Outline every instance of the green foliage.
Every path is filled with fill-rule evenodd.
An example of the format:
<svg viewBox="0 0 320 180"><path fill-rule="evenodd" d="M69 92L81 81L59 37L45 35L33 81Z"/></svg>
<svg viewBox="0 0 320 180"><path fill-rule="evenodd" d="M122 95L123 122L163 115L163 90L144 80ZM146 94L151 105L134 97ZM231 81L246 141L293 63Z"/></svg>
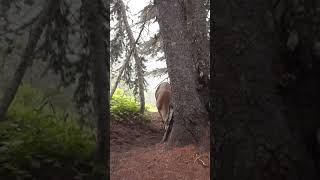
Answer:
<svg viewBox="0 0 320 180"><path fill-rule="evenodd" d="M0 122L0 165L0 177L4 179L46 179L47 175L51 175L69 177L69 179L82 178L89 178L97 179L102 173L100 165L93 161L92 157L96 142L96 137L93 131L87 128L80 126L72 115L68 115L58 108L54 108L47 103L42 93L26 84L20 87L12 105L9 110L7 120Z"/></svg>
<svg viewBox="0 0 320 180"><path fill-rule="evenodd" d="M150 104L146 103L145 107L147 111L152 112L158 112L157 108L152 104Z"/></svg>
<svg viewBox="0 0 320 180"><path fill-rule="evenodd" d="M139 103L135 100L133 96L131 96L124 92L124 90L122 89L117 88L113 96L112 95L110 110L111 116L111 120L114 121L132 120L135 121L147 121L149 120L146 116L139 113L139 107L140 107ZM151 105L146 105L146 110L153 110Z"/></svg>

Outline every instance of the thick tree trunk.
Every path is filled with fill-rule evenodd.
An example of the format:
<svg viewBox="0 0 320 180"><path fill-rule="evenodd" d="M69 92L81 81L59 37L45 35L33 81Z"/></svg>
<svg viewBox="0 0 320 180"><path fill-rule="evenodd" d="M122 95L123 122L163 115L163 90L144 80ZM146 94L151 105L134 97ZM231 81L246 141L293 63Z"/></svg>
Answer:
<svg viewBox="0 0 320 180"><path fill-rule="evenodd" d="M286 3L282 0L282 7L283 11L278 10L279 15L291 14L293 15L279 20L278 19L279 29L283 30L281 38L283 46L283 59L281 63L284 67L281 73L284 75L290 74L295 79L290 79L280 78L285 76L280 76L279 81L285 82L286 86L281 86L281 94L283 97L286 107L288 116L290 120L288 123L295 136L306 144L309 153L317 166L318 172L318 177L320 174L320 144L317 140L317 132L320 127L320 123L319 118L320 114L319 110L320 104L320 64L314 51L314 44L320 37L320 11L315 10L320 7L319 2L317 8L316 1L290 1ZM295 31L299 40L295 47L291 51L285 46L290 38L289 34L286 30L288 29L291 31ZM304 8L300 15L296 16L297 12L297 8ZM281 9L280 4L277 9Z"/></svg>
<svg viewBox="0 0 320 180"><path fill-rule="evenodd" d="M215 1L214 8L216 23L214 27L215 43L211 46L213 50L215 75L213 79L214 87L214 126L213 130L214 136L214 177L219 180L240 179L254 180L281 179L295 180L310 179L317 179L313 162L307 154L304 144L294 138L289 128L283 112L283 104L280 98L276 93L275 84L272 71L272 61L278 61L280 57L277 51L279 42L274 35L273 27L268 18L270 2L266 0L252 1L242 1L240 5L235 1L221 1Z"/></svg>
<svg viewBox="0 0 320 180"><path fill-rule="evenodd" d="M205 125L208 117L208 114L204 106L201 101L196 89L197 85L195 80L191 46L185 24L185 14L183 8L184 4L180 4L180 1L170 0L157 0L155 3L159 11L159 17L158 15L161 36L162 36L164 44L164 48L169 76L172 87L172 97L174 112L174 120L171 133L168 140L168 147L179 146L194 143L201 144L202 137L204 136Z"/></svg>
<svg viewBox="0 0 320 180"><path fill-rule="evenodd" d="M138 82L139 91L140 103L140 113L144 114L145 106L144 87L144 77L143 72L142 59L139 57L138 52L136 46L135 40L131 29L128 22L126 13L125 6L122 0L119 0L121 7L121 11L123 18L125 26L128 36L130 43L130 45L133 49L133 53L136 65L137 76Z"/></svg>
<svg viewBox="0 0 320 180"><path fill-rule="evenodd" d="M192 56L195 68L195 74L198 92L203 103L208 107L209 99L209 91L208 86L209 76L209 38L207 35L207 23L206 19L207 15L207 11L205 6L206 0L186 0L185 3L186 25L188 30L189 38L192 48Z"/></svg>
<svg viewBox="0 0 320 180"><path fill-rule="evenodd" d="M27 69L27 68L31 66L33 62L33 57L34 51L40 38L44 28L47 23L51 21L49 20L54 16L54 12L59 8L59 1L53 0L49 0L45 5L38 20L33 26L31 30L29 35L29 39L21 58L21 61L14 75L13 79L6 90L5 91L1 101L0 102L0 120L3 120L6 113L10 105L14 98L20 84Z"/></svg>
<svg viewBox="0 0 320 180"><path fill-rule="evenodd" d="M108 111L109 109L109 94L108 89L109 79L108 64L106 64L108 57L105 42L109 38L107 35L107 31L104 27L105 20L102 15L103 11L103 2L100 0L84 0L83 5L86 9L86 21L87 27L90 33L89 34L90 61L93 63L92 68L94 88L94 109L96 113L96 118L98 133L97 148L97 152L96 156L97 160L106 162L107 166L109 163L109 140L108 136L109 132L109 120L110 120Z"/></svg>
<svg viewBox="0 0 320 180"><path fill-rule="evenodd" d="M207 81L204 83L207 83L209 71L209 39L207 35L207 23L206 19L207 15L207 11L205 6L206 0L187 0L185 1L186 11L186 22L191 43L192 47L193 47L192 54L194 60L194 64L198 74L199 77L201 73L201 75Z"/></svg>

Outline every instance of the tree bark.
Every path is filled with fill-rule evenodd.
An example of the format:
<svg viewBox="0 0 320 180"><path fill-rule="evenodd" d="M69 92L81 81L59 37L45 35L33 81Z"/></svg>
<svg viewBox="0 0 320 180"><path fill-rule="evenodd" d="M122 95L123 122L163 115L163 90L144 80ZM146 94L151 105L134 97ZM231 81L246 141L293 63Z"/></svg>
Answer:
<svg viewBox="0 0 320 180"><path fill-rule="evenodd" d="M197 84L197 89L200 96L201 100L204 105L208 106L209 100L209 53L209 38L207 35L207 19L206 21L207 14L207 10L205 6L207 0L186 0L185 3L186 25L187 29L188 29L189 39L191 43L192 49L192 56L194 65L196 82Z"/></svg>
<svg viewBox="0 0 320 180"><path fill-rule="evenodd" d="M106 63L108 58L107 50L105 42L109 38L107 34L107 29L104 28L105 21L102 15L103 11L103 2L100 0L83 0L83 5L86 9L86 21L87 27L89 31L89 43L90 55L89 55L92 65L94 96L94 108L96 115L96 120L98 132L97 133L97 146L96 157L98 161L105 162L109 168L109 139L110 119L108 111L109 109L109 94L108 90L109 78L109 71L106 67L110 66Z"/></svg>
<svg viewBox="0 0 320 180"><path fill-rule="evenodd" d="M268 23L268 14L272 6L268 0L248 1L242 1L241 4L234 1L224 1L220 0L214 2L216 21L214 28L215 42L211 47L214 55L214 68L215 74L213 78L214 106L214 124L213 128L214 140L214 171L214 178L220 180L227 179L268 180L266 179L280 180L289 179L293 180L312 179L317 179L313 163L306 151L304 144L294 138L289 128L283 110L283 104L280 98L276 93L275 82L272 71L272 61L278 61L280 57L278 50L279 44L272 25Z"/></svg>
<svg viewBox="0 0 320 180"><path fill-rule="evenodd" d="M291 1L287 2L282 0L282 8L279 4L277 9L282 9L282 11L278 10L279 17L289 14L292 16L286 16L286 18L278 19L279 26L282 31L281 38L283 46L283 58L281 62L283 67L284 67L281 72L283 76L289 74L294 78L289 81L284 78L279 78L282 82L286 82L286 86L281 86L281 93L287 110L286 112L290 120L288 123L291 130L298 139L304 142L310 155L315 163L318 170L318 177L320 174L320 144L317 140L317 132L320 127L320 123L319 118L320 114L319 110L320 102L320 85L319 87L320 81L320 64L313 50L314 43L320 38L320 25L319 23L320 11L316 11L317 8L316 1ZM290 50L285 45L289 45L290 48L290 33L285 30L289 30L292 32L296 32L298 39L296 46ZM298 8L304 8L300 15L296 16Z"/></svg>
<svg viewBox="0 0 320 180"><path fill-rule="evenodd" d="M199 78L200 74L205 80L206 86L208 82L209 66L209 39L207 35L207 23L206 19L207 15L207 11L205 6L206 0L185 0L186 22L191 43L192 47L192 55L194 62L195 68L197 72L196 78Z"/></svg>
<svg viewBox="0 0 320 180"><path fill-rule="evenodd" d="M131 29L128 22L126 13L125 6L122 0L119 0L120 4L121 11L123 18L126 30L129 38L130 44L133 49L133 53L136 65L137 76L138 82L139 91L140 103L140 113L144 114L145 106L144 87L144 76L142 63L142 59L139 57L135 42L135 40Z"/></svg>
<svg viewBox="0 0 320 180"><path fill-rule="evenodd" d="M3 120L7 111L17 92L19 86L28 67L32 66L33 62L33 54L44 28L46 25L54 15L54 13L59 7L59 1L53 0L49 0L45 5L38 19L31 29L28 42L24 51L21 58L21 61L14 75L13 79L5 91L1 101L0 108L0 120Z"/></svg>
<svg viewBox="0 0 320 180"><path fill-rule="evenodd" d="M172 0L157 0L155 3L159 11L159 17L158 15L161 36L162 36L164 44L164 49L168 71L172 88L172 97L174 112L174 120L171 133L170 133L168 141L168 147L188 145L186 144L195 143L201 146L208 114L204 106L201 101L196 89L197 87L194 72L192 53L192 48L189 39L189 35L186 30L185 19L185 14L183 8L185 6L178 1Z"/></svg>

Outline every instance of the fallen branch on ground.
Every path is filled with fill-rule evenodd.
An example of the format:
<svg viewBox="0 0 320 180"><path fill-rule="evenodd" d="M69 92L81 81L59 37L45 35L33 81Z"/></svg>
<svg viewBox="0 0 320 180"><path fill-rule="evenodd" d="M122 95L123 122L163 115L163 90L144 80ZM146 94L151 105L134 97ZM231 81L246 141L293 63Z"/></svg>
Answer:
<svg viewBox="0 0 320 180"><path fill-rule="evenodd" d="M209 167L208 166L202 159L199 158L203 155L200 155L196 154L196 160L195 158L194 163L197 161L202 163L199 163L205 167Z"/></svg>

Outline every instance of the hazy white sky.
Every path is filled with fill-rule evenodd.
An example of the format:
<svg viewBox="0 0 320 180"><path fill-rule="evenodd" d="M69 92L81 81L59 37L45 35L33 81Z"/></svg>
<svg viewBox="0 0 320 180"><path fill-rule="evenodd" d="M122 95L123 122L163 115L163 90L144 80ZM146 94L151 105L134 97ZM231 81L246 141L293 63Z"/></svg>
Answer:
<svg viewBox="0 0 320 180"><path fill-rule="evenodd" d="M131 26L140 20L139 19L139 11L141 11L145 6L151 2L150 0L123 0L125 5L129 7L129 11L127 11L128 21L130 25L133 32L134 38L136 39L140 31L139 25L137 26ZM145 78L149 86L147 88L148 92L154 92L156 87L159 83L161 81L165 78L168 76L165 76L159 78L150 76L149 76ZM149 71L153 70L157 68L166 67L166 63L164 61L160 62L159 61L155 61L155 59L148 58L146 57L148 61L145 65L146 65L147 71ZM156 33L159 29L159 27L157 23L155 23L149 27L149 32L148 30L144 30L141 36L141 39L145 40L149 39L149 37ZM147 102L154 102L154 100L146 97ZM112 21L111 23L111 27L113 25Z"/></svg>

